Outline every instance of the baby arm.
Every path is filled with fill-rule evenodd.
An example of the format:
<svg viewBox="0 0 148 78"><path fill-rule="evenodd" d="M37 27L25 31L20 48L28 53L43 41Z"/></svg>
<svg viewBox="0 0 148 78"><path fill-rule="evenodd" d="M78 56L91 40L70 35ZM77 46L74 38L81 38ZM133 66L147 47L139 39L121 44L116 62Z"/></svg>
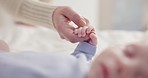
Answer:
<svg viewBox="0 0 148 78"><path fill-rule="evenodd" d="M93 27L89 26L87 27L81 27L77 29L75 29L74 34L78 35L78 37L86 38L84 37L88 36L89 38L89 39L85 41L79 43L75 50L72 54L73 55L77 57L78 58L82 57L83 55L88 61L91 60L94 55L95 55L97 42L97 38Z"/></svg>

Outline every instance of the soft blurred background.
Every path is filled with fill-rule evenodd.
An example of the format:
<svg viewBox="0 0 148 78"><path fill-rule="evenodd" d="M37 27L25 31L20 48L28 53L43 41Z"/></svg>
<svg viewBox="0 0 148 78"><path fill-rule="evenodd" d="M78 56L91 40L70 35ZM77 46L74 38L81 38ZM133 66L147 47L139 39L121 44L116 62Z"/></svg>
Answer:
<svg viewBox="0 0 148 78"><path fill-rule="evenodd" d="M92 26L96 26L96 28L99 24L99 0L90 0L92 1L88 0L53 0L52 3L54 5L61 5L62 6L63 5L72 7L72 8L83 16L89 19L91 23Z"/></svg>
<svg viewBox="0 0 148 78"><path fill-rule="evenodd" d="M142 42L147 42L148 37L147 39L148 33L147 34L148 24L148 18L147 20L148 15L147 4L147 0L53 0L51 4L54 5L58 5L65 6L67 5L71 7L83 16L89 19L92 26L96 28L98 39L99 42L97 51L99 53L107 47L117 45L123 45L135 42L144 41ZM60 39L60 38L57 33L52 30L51 30L44 28L39 27L35 28L24 26L22 25L15 28L14 35L8 42L10 46L12 51L27 51L46 52L62 52L71 53L74 49L76 45L68 42L65 40Z"/></svg>
<svg viewBox="0 0 148 78"><path fill-rule="evenodd" d="M146 18L145 20L146 14L144 11L146 11L146 5L148 4L145 4L147 0L90 0L92 1L88 0L53 0L53 4L58 5L67 5L72 7L73 8L82 15L86 17L90 20L92 25L97 27L98 28L102 30L107 29L124 30L136 30L141 31L145 30L146 25Z"/></svg>
<svg viewBox="0 0 148 78"><path fill-rule="evenodd" d="M146 30L146 21L144 17L145 17L145 11L144 13L146 7L144 3L146 3L146 0L108 0L110 1L106 0L100 0L100 21L101 29L109 29L126 30L135 30L142 31Z"/></svg>

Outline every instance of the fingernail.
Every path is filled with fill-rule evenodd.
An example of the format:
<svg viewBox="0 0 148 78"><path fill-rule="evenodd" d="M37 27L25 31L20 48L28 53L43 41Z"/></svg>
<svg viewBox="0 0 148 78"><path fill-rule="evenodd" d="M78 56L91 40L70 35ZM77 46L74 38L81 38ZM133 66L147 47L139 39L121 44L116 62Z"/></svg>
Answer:
<svg viewBox="0 0 148 78"><path fill-rule="evenodd" d="M86 21L84 19L80 19L82 20L79 20L79 22L81 26L85 26L86 25Z"/></svg>

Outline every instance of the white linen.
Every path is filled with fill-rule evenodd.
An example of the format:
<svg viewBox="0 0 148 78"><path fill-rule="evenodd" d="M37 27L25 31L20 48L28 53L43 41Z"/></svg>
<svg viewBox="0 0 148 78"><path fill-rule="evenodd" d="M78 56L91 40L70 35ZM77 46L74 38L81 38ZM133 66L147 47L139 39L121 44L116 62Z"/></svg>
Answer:
<svg viewBox="0 0 148 78"><path fill-rule="evenodd" d="M52 30L49 30L45 28L36 27L38 28L23 26L17 26L17 27L14 32L15 33L13 37L12 37L10 42L9 43L10 46L12 51L17 51L15 52L23 51L27 51L44 52L65 52L70 53L75 50L76 44L73 44L65 40L60 39L60 38L56 32ZM147 38L148 33L147 32L133 31L115 31L107 30L109 31L104 31L98 32L97 36L98 36L98 45L97 51L99 52L106 48L110 46L119 45L124 45L130 43L137 42L142 40L146 40Z"/></svg>

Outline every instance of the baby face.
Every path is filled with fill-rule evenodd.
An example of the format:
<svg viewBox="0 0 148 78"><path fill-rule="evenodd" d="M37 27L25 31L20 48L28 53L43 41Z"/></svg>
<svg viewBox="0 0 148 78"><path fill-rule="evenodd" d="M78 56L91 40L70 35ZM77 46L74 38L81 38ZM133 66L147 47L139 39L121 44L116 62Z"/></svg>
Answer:
<svg viewBox="0 0 148 78"><path fill-rule="evenodd" d="M92 66L89 73L88 74L88 78L148 78L148 45L141 44L139 43L135 43L137 44L133 44L122 47L114 48L114 47L106 49L102 54L97 57L96 58L92 64Z"/></svg>

